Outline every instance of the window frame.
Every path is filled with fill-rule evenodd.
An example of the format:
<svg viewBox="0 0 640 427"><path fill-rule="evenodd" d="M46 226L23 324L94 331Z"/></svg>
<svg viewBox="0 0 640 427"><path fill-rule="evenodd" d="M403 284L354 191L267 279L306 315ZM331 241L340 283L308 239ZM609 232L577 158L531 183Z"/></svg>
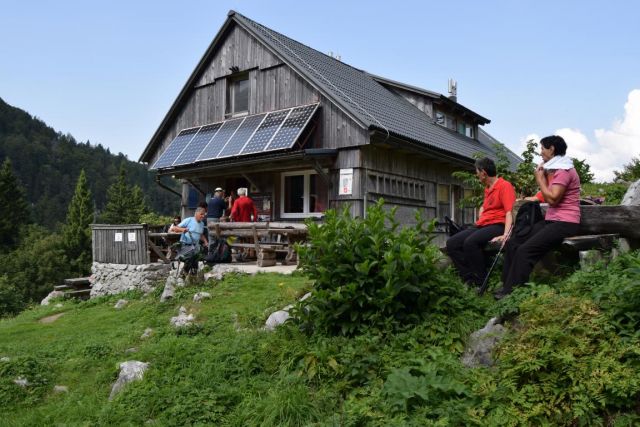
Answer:
<svg viewBox="0 0 640 427"><path fill-rule="evenodd" d="M325 212L309 212L310 192L310 176L315 174L318 180L323 178L314 170L298 170L300 171L282 172L281 174L280 197L280 218L305 218L314 217L319 218L325 215ZM285 207L285 178L289 176L304 176L303 191L303 213L287 213L284 211ZM327 187L327 194L329 190Z"/></svg>
<svg viewBox="0 0 640 427"><path fill-rule="evenodd" d="M251 92L249 73L244 73L236 74L227 78L227 84L226 105L225 118L245 116L249 114L250 105L249 104ZM238 82L247 80L247 109L242 111L235 111L236 93Z"/></svg>

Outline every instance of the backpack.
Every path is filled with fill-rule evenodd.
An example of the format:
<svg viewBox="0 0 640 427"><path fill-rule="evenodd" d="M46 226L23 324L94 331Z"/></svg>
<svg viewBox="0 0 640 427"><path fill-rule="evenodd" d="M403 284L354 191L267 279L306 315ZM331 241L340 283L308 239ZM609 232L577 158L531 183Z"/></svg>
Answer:
<svg viewBox="0 0 640 427"><path fill-rule="evenodd" d="M209 265L213 265L217 263L228 263L232 262L231 248L225 239L221 238L219 239L213 238L210 244L208 253L205 259L205 263Z"/></svg>
<svg viewBox="0 0 640 427"><path fill-rule="evenodd" d="M519 209L516 215L513 231L513 235L521 239L527 237L531 232L536 223L544 219L540 205L540 203L536 201L526 201Z"/></svg>

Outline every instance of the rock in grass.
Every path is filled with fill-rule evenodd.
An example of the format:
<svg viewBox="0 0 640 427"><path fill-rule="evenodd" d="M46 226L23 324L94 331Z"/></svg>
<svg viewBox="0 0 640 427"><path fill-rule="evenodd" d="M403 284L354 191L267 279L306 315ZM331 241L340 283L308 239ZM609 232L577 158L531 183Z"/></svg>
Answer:
<svg viewBox="0 0 640 427"><path fill-rule="evenodd" d="M6 357L1 357L0 360L0 362L10 362L10 358L5 356Z"/></svg>
<svg viewBox="0 0 640 427"><path fill-rule="evenodd" d="M55 298L63 297L64 296L64 292L55 290L51 292L41 301L41 305L45 306L49 305L51 300Z"/></svg>
<svg viewBox="0 0 640 427"><path fill-rule="evenodd" d="M179 315L171 318L170 323L177 328L184 327L191 325L195 319L194 314L187 314L187 311L185 307L181 306L179 309Z"/></svg>
<svg viewBox="0 0 640 427"><path fill-rule="evenodd" d="M30 384L30 382L25 378L23 377L19 377L15 379L14 380L13 382L17 385L24 388L28 387Z"/></svg>
<svg viewBox="0 0 640 427"><path fill-rule="evenodd" d="M160 302L165 302L168 300L173 298L175 293L175 288L173 284L175 282L171 282L167 281L164 288L163 292L160 298Z"/></svg>
<svg viewBox="0 0 640 427"><path fill-rule="evenodd" d="M53 390L55 394L56 393L67 393L68 391L68 387L63 385L55 385Z"/></svg>
<svg viewBox="0 0 640 427"><path fill-rule="evenodd" d="M143 339L149 338L152 334L153 333L153 329L151 328L146 328L144 332L143 333L140 338Z"/></svg>
<svg viewBox="0 0 640 427"><path fill-rule="evenodd" d="M112 389L109 398L111 400L123 389L125 385L133 381L140 380L142 379L145 372L149 365L150 364L138 361L127 361L120 364L120 372L117 380L112 387Z"/></svg>
<svg viewBox="0 0 640 427"><path fill-rule="evenodd" d="M497 318L494 317L489 320L483 328L471 334L470 338L461 361L463 365L467 367L492 366L493 364L492 352L496 345L502 338L506 331L502 325L497 323Z"/></svg>
<svg viewBox="0 0 640 427"><path fill-rule="evenodd" d="M128 304L128 301L123 299L119 299L121 300L118 300L114 307L116 309L121 309Z"/></svg>
<svg viewBox="0 0 640 427"><path fill-rule="evenodd" d="M211 298L211 294L207 292L199 292L194 295L193 300L195 302L200 302L205 299Z"/></svg>
<svg viewBox="0 0 640 427"><path fill-rule="evenodd" d="M287 310L280 310L271 314L266 321L264 329L269 331L273 331L276 327L284 323L289 319L290 315Z"/></svg>

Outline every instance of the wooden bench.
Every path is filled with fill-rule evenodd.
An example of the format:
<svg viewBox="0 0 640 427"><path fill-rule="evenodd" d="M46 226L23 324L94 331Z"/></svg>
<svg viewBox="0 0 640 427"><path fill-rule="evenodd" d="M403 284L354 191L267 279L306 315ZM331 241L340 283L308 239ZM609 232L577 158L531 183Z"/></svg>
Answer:
<svg viewBox="0 0 640 427"><path fill-rule="evenodd" d="M307 230L305 224L277 222L261 222L251 223L233 222L227 223L223 222L214 224L209 227L211 237L222 238L232 237L238 239L230 241L230 247L238 249L250 249L255 251L258 266L262 267L276 265L276 252L285 253L285 257L281 264L286 265L298 262L295 250L295 244L306 240Z"/></svg>

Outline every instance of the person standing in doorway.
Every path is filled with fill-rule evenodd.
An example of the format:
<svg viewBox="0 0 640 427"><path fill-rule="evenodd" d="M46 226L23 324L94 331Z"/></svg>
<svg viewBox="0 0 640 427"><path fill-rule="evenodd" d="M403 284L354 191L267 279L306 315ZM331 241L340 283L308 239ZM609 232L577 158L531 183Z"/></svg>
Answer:
<svg viewBox="0 0 640 427"><path fill-rule="evenodd" d="M222 188L219 187L214 190L214 194L209 201L208 205L207 214L207 225L211 225L220 222L220 220L225 214L226 208L226 204L224 200L224 192Z"/></svg>

